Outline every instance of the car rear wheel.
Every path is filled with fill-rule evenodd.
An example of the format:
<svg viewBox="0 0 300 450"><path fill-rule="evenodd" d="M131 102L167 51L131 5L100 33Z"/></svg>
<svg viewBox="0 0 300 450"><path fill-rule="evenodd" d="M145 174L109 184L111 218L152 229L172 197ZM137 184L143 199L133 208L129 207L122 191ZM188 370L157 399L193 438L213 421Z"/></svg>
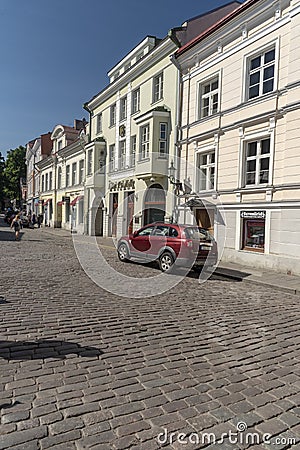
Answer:
<svg viewBox="0 0 300 450"><path fill-rule="evenodd" d="M173 267L175 260L171 253L169 252L165 252L160 256L159 261L159 266L161 271L164 272L171 271L169 270Z"/></svg>
<svg viewBox="0 0 300 450"><path fill-rule="evenodd" d="M124 262L128 262L129 260L129 254L128 249L126 244L122 243L118 248L118 256L120 261Z"/></svg>

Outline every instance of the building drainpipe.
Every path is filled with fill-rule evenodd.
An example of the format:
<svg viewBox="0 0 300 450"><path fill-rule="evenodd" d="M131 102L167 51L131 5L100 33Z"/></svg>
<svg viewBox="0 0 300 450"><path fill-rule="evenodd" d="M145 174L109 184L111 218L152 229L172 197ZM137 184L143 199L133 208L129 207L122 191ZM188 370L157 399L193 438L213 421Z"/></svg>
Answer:
<svg viewBox="0 0 300 450"><path fill-rule="evenodd" d="M86 182L86 171L87 167L86 154L85 157L85 169L84 184L83 182L84 188L84 192L87 192L87 199L85 195L84 201L87 206L87 214L85 214L84 219L84 234L89 235L89 231L90 217L89 219L90 213L90 189L85 190ZM91 141L92 121L92 112L90 109L87 105L87 103L83 104L83 109L87 111L89 115L89 128L88 143L92 142Z"/></svg>
<svg viewBox="0 0 300 450"><path fill-rule="evenodd" d="M183 91L182 86L182 78L181 69L179 64L173 53L170 58L172 62L178 70L177 75L176 103L176 111L175 134L176 132L175 139L175 162L177 170L177 174L176 179L180 181L181 159L181 144L178 143L181 139L182 112L182 95ZM178 215L177 202L175 199L174 204L174 209L173 213L175 216L175 211L177 208L176 215L176 222L178 219Z"/></svg>

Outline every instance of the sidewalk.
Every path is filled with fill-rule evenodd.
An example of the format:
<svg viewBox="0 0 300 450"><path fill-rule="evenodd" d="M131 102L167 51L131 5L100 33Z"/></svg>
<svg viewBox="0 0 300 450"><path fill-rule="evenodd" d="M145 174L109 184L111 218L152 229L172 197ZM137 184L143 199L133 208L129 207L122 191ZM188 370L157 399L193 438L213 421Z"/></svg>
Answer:
<svg viewBox="0 0 300 450"><path fill-rule="evenodd" d="M221 261L215 272L220 275L240 281L253 283L268 286L281 291L293 294L300 295L300 276L283 274L270 270L248 267L238 264Z"/></svg>
<svg viewBox="0 0 300 450"><path fill-rule="evenodd" d="M283 274L271 270L248 267L238 264L221 261L214 273L218 275L243 282L253 283L261 285L269 286L275 289L292 294L300 295L300 276ZM43 231L54 235L72 237L71 232L67 230L47 227L42 227ZM110 237L97 237L98 244L115 249L115 245Z"/></svg>

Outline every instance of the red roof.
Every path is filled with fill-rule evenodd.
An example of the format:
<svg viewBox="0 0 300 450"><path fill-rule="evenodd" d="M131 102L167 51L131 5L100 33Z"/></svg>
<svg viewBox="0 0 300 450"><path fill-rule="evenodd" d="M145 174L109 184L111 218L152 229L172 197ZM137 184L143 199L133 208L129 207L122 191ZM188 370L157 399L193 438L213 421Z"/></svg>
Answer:
<svg viewBox="0 0 300 450"><path fill-rule="evenodd" d="M175 52L175 58L184 53L191 48L208 36L221 27L237 16L251 6L261 0L248 0L239 7L217 22L209 28L184 45Z"/></svg>

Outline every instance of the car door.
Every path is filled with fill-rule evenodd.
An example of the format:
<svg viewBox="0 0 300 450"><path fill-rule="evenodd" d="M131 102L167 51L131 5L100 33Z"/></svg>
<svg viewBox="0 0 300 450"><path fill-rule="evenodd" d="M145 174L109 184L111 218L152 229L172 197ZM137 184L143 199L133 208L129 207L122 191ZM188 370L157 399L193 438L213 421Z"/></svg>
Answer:
<svg viewBox="0 0 300 450"><path fill-rule="evenodd" d="M149 257L149 251L151 247L150 238L151 235L154 229L154 226L148 226L141 229L135 233L134 234L131 240L131 242L132 252L133 256L138 257L144 259L148 259Z"/></svg>
<svg viewBox="0 0 300 450"><path fill-rule="evenodd" d="M160 254L162 249L164 249L167 244L167 238L169 233L169 229L168 225L157 225L154 230L150 238L151 248L150 246L149 253L151 259L155 260Z"/></svg>

